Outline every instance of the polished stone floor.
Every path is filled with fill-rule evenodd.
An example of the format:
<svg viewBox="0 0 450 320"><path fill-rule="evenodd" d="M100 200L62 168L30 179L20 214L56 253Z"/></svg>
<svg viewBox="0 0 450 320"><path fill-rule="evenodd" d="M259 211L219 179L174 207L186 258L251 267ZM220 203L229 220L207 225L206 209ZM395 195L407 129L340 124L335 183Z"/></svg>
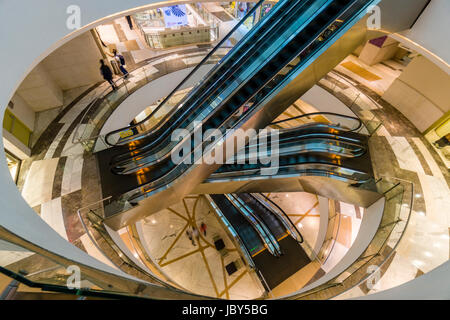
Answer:
<svg viewBox="0 0 450 320"><path fill-rule="evenodd" d="M226 271L225 266L234 261L242 259L238 250L223 226L219 222L216 216L205 197L201 196L192 196L185 199L180 203L147 218L142 221L144 240L149 255L153 257L167 276L183 288L196 293L214 297L230 299L252 299L260 297L264 291L258 278L248 267L241 266L236 273L229 275ZM206 224L207 228L206 235L201 233L198 239L190 240L186 232L194 227L199 230L202 223ZM217 236L224 240L228 255L223 257L214 247L212 239Z"/></svg>
<svg viewBox="0 0 450 320"><path fill-rule="evenodd" d="M341 297L351 297L383 290L413 279L433 269L449 259L450 175L446 165L426 139L392 106L381 99L380 95L396 74L383 68L372 68L368 70L381 78L380 83L369 83L347 68L339 66L320 84L326 88L326 82L340 85L333 88L335 96L350 105L357 96L359 112L369 119L375 119L384 123L373 138L373 142L378 148L373 160L379 172L413 182L415 189L415 198L411 220L406 233L389 264L384 270L377 288L369 291L363 284ZM80 116L93 98L107 88L107 84L103 83L66 93L66 104L37 139L30 159L24 161L19 178L18 187L24 198L37 213L65 239L102 261L111 264L90 241L77 216L78 209L101 199L101 195L95 158L84 150L81 145L72 143L73 132L81 120ZM187 289L213 296L240 299L256 297L261 293L255 277L243 269L233 277L224 276L223 266L225 262L211 246L211 235L217 233L226 238L223 228L209 215L206 209L194 212L192 206L198 199L185 199L189 206L181 204L172 208L176 213L169 210L152 216L142 225L151 239L160 239L156 241L147 241L148 250L168 275ZM307 200L290 204L281 198L290 196L273 194L286 208L289 216L301 231L309 243L314 246L319 220L315 196ZM351 218L345 224L346 231L337 242L334 261L344 254L355 237L354 231L358 229L358 210L341 204L342 213ZM194 247L185 234L185 227L205 221L209 227L207 237L202 237ZM297 276L298 284L303 286L317 275L318 271L330 270L325 266L311 264L306 271L309 276ZM237 250L229 241L230 259L237 259ZM349 57L352 62L364 67L355 57ZM165 53L161 59L168 59L171 55ZM170 227L160 228L155 227L164 224ZM189 270L186 265L196 266ZM159 62L157 57L150 61ZM348 81L355 85L349 87ZM174 59L180 59L179 53Z"/></svg>

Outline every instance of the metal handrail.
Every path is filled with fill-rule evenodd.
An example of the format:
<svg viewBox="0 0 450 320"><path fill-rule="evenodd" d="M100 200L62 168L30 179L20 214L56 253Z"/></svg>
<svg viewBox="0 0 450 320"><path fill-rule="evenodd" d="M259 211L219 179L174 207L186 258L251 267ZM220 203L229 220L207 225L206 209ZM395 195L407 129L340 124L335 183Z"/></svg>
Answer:
<svg viewBox="0 0 450 320"><path fill-rule="evenodd" d="M409 224L412 213L412 208L414 201L414 184L410 181L405 180L394 177L390 177L390 178L402 181L411 184L411 192L410 209L407 218L405 222L405 227L402 231L401 235L390 252L377 267L376 271L366 276L362 279L356 284L345 290L336 294L329 298L333 298L351 289L360 285L364 282L368 280L373 274L382 268L385 264L392 256L398 247L406 232L407 228ZM357 272L373 259L370 259L358 268L343 280L339 282L331 282L336 280L352 266L350 266L340 274L324 284L326 287L318 290L317 289L312 289L306 292L292 295L288 298L299 299L320 292L322 292L332 287L343 285L344 281ZM379 255L382 249L389 240L394 230L395 226L394 227L389 234L383 242L383 243L378 250L372 257ZM397 220L396 225L400 222ZM355 262L361 259L358 258ZM398 187L398 183L396 186Z"/></svg>
<svg viewBox="0 0 450 320"><path fill-rule="evenodd" d="M293 222L291 220L283 209L277 204L268 197L262 193L257 193L261 196L267 201L271 204L280 212L284 215L285 219L281 219L284 221L288 222L291 226L293 228L288 228L288 230L289 230L293 229L296 234L298 235L301 240L299 241L296 239L299 243L303 243L304 242L304 238Z"/></svg>
<svg viewBox="0 0 450 320"><path fill-rule="evenodd" d="M127 256L116 244L112 241L117 247L117 249L107 242L108 244L113 250L124 262L119 266L110 259L103 251L95 238L91 233L84 220L81 215L81 210L89 208L89 212L90 212L100 219L104 219L90 208L95 204L102 203L112 197L109 197L104 199L83 208L77 210L77 214L80 221L87 235L91 241L100 253L118 269L121 270L120 266L121 267L124 263L144 274L149 277L154 281L166 287L174 288L166 282L160 279L156 276L148 272L136 264L129 258ZM122 257L121 254L127 258L125 261Z"/></svg>
<svg viewBox="0 0 450 320"><path fill-rule="evenodd" d="M349 130L349 132L355 132L359 130L363 125L363 124L362 120L356 117L349 116L331 112L314 112L316 113L312 113L304 114L299 116L291 117L291 118L273 122L268 125L276 125L290 121L297 120L305 117L309 117L317 115L331 115L354 120L358 121L358 127L354 129Z"/></svg>
<svg viewBox="0 0 450 320"><path fill-rule="evenodd" d="M239 29L246 20L253 15L253 14L266 0L260 0L247 14L243 19L231 29L227 36L224 37L204 58L172 91L152 112L152 113L142 120L130 126L115 130L107 134L105 138L106 143L111 146L115 146L115 144L110 144L107 138L114 134L121 132L125 130L130 130L135 128L143 124L149 119L164 106L167 102L191 77L194 74L205 64L208 59L212 57L215 52L227 41L229 36Z"/></svg>
<svg viewBox="0 0 450 320"><path fill-rule="evenodd" d="M233 237L238 243L241 248L243 248L244 254L246 257L250 268L255 270L256 266L247 247L245 245L243 241L235 229L222 212L218 207L210 196L211 195L205 195L205 197L213 208L216 213L221 217L221 219L228 221L229 227L227 228L231 228L234 232L232 233L236 236Z"/></svg>
<svg viewBox="0 0 450 320"><path fill-rule="evenodd" d="M254 215L252 211L248 210L239 200L239 198L232 194L226 194L225 196L230 202L246 219L254 228L269 251L271 253L275 256L279 256L281 253L281 248L276 240L267 228L267 226L262 222L260 218ZM252 221L253 218L256 221Z"/></svg>

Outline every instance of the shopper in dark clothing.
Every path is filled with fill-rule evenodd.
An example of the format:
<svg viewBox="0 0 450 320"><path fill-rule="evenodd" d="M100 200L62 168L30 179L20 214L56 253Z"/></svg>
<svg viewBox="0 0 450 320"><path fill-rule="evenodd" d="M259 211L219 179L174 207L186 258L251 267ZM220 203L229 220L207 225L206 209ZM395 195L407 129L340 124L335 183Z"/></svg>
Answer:
<svg viewBox="0 0 450 320"><path fill-rule="evenodd" d="M125 60L123 56L122 55L118 54L117 50L114 49L113 52L114 57L118 65L120 70L124 75L124 79L127 79L129 75L128 71L124 68L125 64Z"/></svg>
<svg viewBox="0 0 450 320"><path fill-rule="evenodd" d="M133 25L132 21L131 16L127 15L126 18L127 21L129 26L130 30L133 30Z"/></svg>
<svg viewBox="0 0 450 320"><path fill-rule="evenodd" d="M100 68L101 73L104 79L107 81L111 84L113 90L116 90L117 88L113 80L113 74L110 68L105 64L104 60L100 60L101 67Z"/></svg>

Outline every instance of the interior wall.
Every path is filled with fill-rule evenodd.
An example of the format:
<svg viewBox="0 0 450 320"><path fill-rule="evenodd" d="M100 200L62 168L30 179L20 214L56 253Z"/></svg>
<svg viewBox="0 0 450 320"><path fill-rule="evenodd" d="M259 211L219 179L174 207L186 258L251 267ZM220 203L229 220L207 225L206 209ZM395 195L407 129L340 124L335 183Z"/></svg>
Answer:
<svg viewBox="0 0 450 320"><path fill-rule="evenodd" d="M412 61L404 71L401 76L397 78L383 96L383 99L393 105L409 119L421 132L425 131L443 116L446 112L450 111L450 75L445 72L433 63L423 56L419 56Z"/></svg>
<svg viewBox="0 0 450 320"><path fill-rule="evenodd" d="M62 90L51 76L42 63L38 65L31 71L20 85L17 92L26 102L36 112L60 106L63 104L63 94Z"/></svg>
<svg viewBox="0 0 450 320"><path fill-rule="evenodd" d="M11 100L12 103L13 101L13 108L9 108L10 111L21 121L32 131L34 130L35 117L35 113L33 110L20 95L16 94L15 94Z"/></svg>
<svg viewBox="0 0 450 320"><path fill-rule="evenodd" d="M450 20L448 16L450 12L450 1L446 0L431 0L431 2L411 29L400 33L401 34L424 47L442 59L448 64L450 64L450 43L448 33L450 29Z"/></svg>
<svg viewBox="0 0 450 320"><path fill-rule="evenodd" d="M41 62L57 85L63 90L67 90L96 83L103 80L99 70L99 61L102 57L101 53L91 33L87 32L70 41L63 46L52 53Z"/></svg>

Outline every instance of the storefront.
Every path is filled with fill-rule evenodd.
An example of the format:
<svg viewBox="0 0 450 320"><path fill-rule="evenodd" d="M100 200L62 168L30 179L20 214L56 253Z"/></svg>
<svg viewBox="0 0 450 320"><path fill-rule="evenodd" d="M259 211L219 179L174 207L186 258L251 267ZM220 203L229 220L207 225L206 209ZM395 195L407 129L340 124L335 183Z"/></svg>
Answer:
<svg viewBox="0 0 450 320"><path fill-rule="evenodd" d="M228 4L223 6L227 12L237 19L240 20L244 18L248 13L255 5L255 3L243 2L237 1L233 1ZM260 9L256 10L252 17L249 17L244 23L248 28L252 27L272 9L273 5L271 4L263 4Z"/></svg>
<svg viewBox="0 0 450 320"><path fill-rule="evenodd" d="M210 43L216 41L219 37L218 20L198 4L188 5L178 5L149 10L134 15L133 20L139 31L143 39L150 48L162 49L186 45Z"/></svg>

